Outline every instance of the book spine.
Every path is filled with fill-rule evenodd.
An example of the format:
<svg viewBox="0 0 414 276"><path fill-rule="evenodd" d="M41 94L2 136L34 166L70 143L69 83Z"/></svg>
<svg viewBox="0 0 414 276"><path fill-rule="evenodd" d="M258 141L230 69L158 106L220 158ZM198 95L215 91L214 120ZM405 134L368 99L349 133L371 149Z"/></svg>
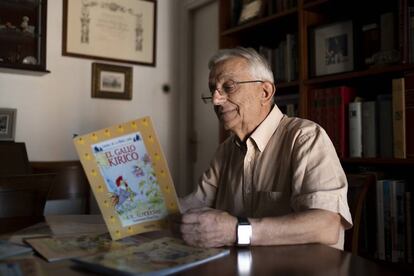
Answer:
<svg viewBox="0 0 414 276"><path fill-rule="evenodd" d="M405 107L405 128L406 154L407 158L414 158L414 101L414 73L406 75L404 79L405 83L405 93L404 97Z"/></svg>
<svg viewBox="0 0 414 276"><path fill-rule="evenodd" d="M376 140L377 136L376 131L377 133L376 124L376 104L374 101L362 102L362 139L363 157L377 157L377 145Z"/></svg>
<svg viewBox="0 0 414 276"><path fill-rule="evenodd" d="M392 114L392 94L386 94L384 95L379 95L377 98L377 103L378 127L378 136L379 152L379 156L383 158L393 158L393 122L391 114Z"/></svg>
<svg viewBox="0 0 414 276"><path fill-rule="evenodd" d="M398 262L404 262L406 257L405 254L406 251L405 244L406 235L405 228L406 219L405 214L405 181L396 181L396 192L397 202L396 200L397 206L397 217L396 221L397 225L397 240L398 244L397 259Z"/></svg>
<svg viewBox="0 0 414 276"><path fill-rule="evenodd" d="M337 104L337 116L338 120L335 129L337 130L340 147L340 151L342 152L342 157L345 157L348 153L349 149L348 148L348 144L347 139L349 135L349 130L348 121L349 123L348 114L348 107L350 102L353 101L356 95L356 92L354 88L345 86L339 87L340 93L340 101L338 106Z"/></svg>
<svg viewBox="0 0 414 276"><path fill-rule="evenodd" d="M409 19L409 28L408 26L409 35L408 39L409 41L408 46L409 44L409 59L410 63L414 63L414 7L410 6L408 9L409 16L408 21Z"/></svg>
<svg viewBox="0 0 414 276"><path fill-rule="evenodd" d="M350 157L362 157L362 113L361 109L362 103L360 102L351 102L349 105L349 145Z"/></svg>
<svg viewBox="0 0 414 276"><path fill-rule="evenodd" d="M408 4L408 0L399 0L398 15L398 41L399 43L398 48L400 55L400 61L404 64L409 63L409 48L408 50L409 33L408 28L409 20L408 15L409 17Z"/></svg>
<svg viewBox="0 0 414 276"><path fill-rule="evenodd" d="M406 151L405 128L405 91L404 78L392 79L392 92L393 114L393 119L394 155L395 158L406 158Z"/></svg>
<svg viewBox="0 0 414 276"><path fill-rule="evenodd" d="M405 195L405 211L406 225L405 223L406 231L405 245L406 251L406 259L407 263L413 263L413 253L412 248L413 250L412 243L412 219L411 196L411 192L406 192Z"/></svg>
<svg viewBox="0 0 414 276"><path fill-rule="evenodd" d="M383 183L383 202L384 224L384 230L385 252L385 260L390 261L392 261L392 237L391 226L392 222L391 219L391 196L390 181L388 180L384 180Z"/></svg>
<svg viewBox="0 0 414 276"><path fill-rule="evenodd" d="M384 228L385 230L384 223L384 203L383 184L384 180L378 180L376 183L376 205L377 227L377 255L378 259L383 260L385 260L385 237Z"/></svg>

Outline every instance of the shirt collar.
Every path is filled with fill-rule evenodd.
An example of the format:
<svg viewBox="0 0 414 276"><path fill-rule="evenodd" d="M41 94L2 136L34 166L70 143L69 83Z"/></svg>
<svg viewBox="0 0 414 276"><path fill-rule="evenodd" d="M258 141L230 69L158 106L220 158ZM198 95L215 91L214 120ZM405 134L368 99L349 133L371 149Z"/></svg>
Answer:
<svg viewBox="0 0 414 276"><path fill-rule="evenodd" d="M256 129L252 134L249 139L252 139L256 144L259 150L262 152L265 148L271 137L278 127L281 120L283 116L283 114L277 106L278 105L274 105L271 111L265 119Z"/></svg>

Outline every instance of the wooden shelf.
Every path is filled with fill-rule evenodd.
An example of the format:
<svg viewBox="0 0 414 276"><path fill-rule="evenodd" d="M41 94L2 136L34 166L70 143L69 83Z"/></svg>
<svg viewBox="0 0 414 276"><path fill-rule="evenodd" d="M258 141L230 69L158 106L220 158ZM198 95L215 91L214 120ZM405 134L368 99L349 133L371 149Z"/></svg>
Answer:
<svg viewBox="0 0 414 276"><path fill-rule="evenodd" d="M322 76L309 79L304 81L304 85L310 85L341 81L362 78L367 77L371 77L389 74L398 73L406 71L414 70L414 64L410 64L406 65L396 64L398 65L386 65L382 66L374 67L370 69L359 71L354 71L350 72L331 75Z"/></svg>
<svg viewBox="0 0 414 276"><path fill-rule="evenodd" d="M261 18L253 19L251 21L232 27L229 29L225 30L220 33L221 36L228 36L237 34L249 30L249 31L256 28L260 28L270 24L274 24L276 22L289 17L296 18L297 16L298 10L297 8L293 8L288 10L275 14Z"/></svg>
<svg viewBox="0 0 414 276"><path fill-rule="evenodd" d="M405 159L385 158L343 158L345 159L341 159L341 162L345 164L362 165L381 165L400 166L400 165L407 166L414 166L414 159Z"/></svg>

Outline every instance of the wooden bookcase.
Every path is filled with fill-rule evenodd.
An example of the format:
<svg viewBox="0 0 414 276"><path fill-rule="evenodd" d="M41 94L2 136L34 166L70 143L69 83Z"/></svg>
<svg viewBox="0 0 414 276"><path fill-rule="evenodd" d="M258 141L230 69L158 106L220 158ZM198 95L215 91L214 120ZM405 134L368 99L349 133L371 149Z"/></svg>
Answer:
<svg viewBox="0 0 414 276"><path fill-rule="evenodd" d="M219 42L220 48L230 48L238 46L252 47L258 50L262 47L275 48L290 33L295 33L297 37L297 78L290 81L275 81L277 86L276 96L281 95L297 94L299 99L298 106L298 116L307 119L311 118L310 110L312 91L319 88L326 88L338 86L350 86L356 89L357 96L367 99L376 99L378 94L392 94L392 79L404 77L407 72L414 71L414 64L410 63L410 44L409 32L410 22L407 5L414 5L411 0L385 1L384 3L372 0L363 1L349 0L263 0L264 8L253 18L239 23L237 18L244 5L253 1L233 0L219 0ZM353 69L335 73L315 75L315 33L320 27L332 25L351 20L352 26L351 46L353 51ZM340 159L347 172L357 172L369 170L378 170L385 171L390 176L402 177L407 180L407 184L412 184L413 180L414 159L379 158L348 158L349 155ZM366 43L367 34L364 28L375 22L378 33L385 28L392 18L394 37L387 40L395 43L393 48L398 54L398 61L390 54L390 62L379 62L381 56L368 65L366 53L372 48L381 47L375 43L380 43L379 33ZM412 187L407 185L409 191L413 191ZM385 16L391 12L393 17ZM384 27L380 31L381 21Z"/></svg>

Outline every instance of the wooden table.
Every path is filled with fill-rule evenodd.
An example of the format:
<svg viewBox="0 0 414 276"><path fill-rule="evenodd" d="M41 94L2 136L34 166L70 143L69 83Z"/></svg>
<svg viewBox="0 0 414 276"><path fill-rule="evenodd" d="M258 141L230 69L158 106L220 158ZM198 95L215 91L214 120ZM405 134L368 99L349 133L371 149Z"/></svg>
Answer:
<svg viewBox="0 0 414 276"><path fill-rule="evenodd" d="M231 248L231 253L227 256L201 265L181 273L183 275L211 275L215 276L224 275L341 275L400 275L400 274L376 263L354 255L350 253L322 245L314 244L310 245L280 246L270 246L243 248ZM84 232L89 229L92 232L99 231L106 228L101 216L81 216L52 216L47 218L47 228L41 226L36 228L37 234L41 235L41 232L45 230L57 234L77 233L79 231ZM75 266L71 261L67 260L49 263L42 258L35 255L35 258L47 275L95 275ZM31 231L27 231L23 234L27 234Z"/></svg>

